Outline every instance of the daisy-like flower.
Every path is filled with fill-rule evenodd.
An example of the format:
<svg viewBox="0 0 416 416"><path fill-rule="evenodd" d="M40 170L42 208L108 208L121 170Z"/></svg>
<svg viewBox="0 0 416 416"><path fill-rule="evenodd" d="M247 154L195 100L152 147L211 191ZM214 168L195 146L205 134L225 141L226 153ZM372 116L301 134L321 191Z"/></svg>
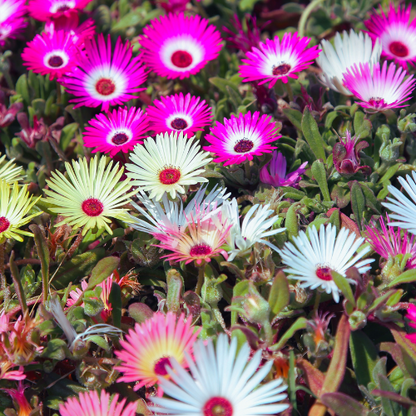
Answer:
<svg viewBox="0 0 416 416"><path fill-rule="evenodd" d="M269 88L272 88L279 78L283 83L287 83L289 78L298 79L297 73L311 65L313 60L317 58L320 52L317 45L307 49L310 39L306 37L298 37L297 32L293 34L289 33L285 33L281 41L277 35L273 40L267 39L265 43L260 43L259 48L253 47L251 52L247 52L247 59L241 59L246 64L240 66L240 74L244 82L258 81L262 84L270 81Z"/></svg>
<svg viewBox="0 0 416 416"><path fill-rule="evenodd" d="M207 182L207 179L199 176L205 170L202 168L212 160L207 152L200 152L200 146L197 140L189 139L181 133L176 133L157 134L156 140L150 137L146 139L143 145L138 145L134 148L134 152L130 157L131 163L126 164L127 171L127 176L133 179L133 185L138 186L142 190L150 192L150 198L159 201L166 192L174 199L177 193L185 194L184 186L189 185L193 185L199 182Z"/></svg>
<svg viewBox="0 0 416 416"><path fill-rule="evenodd" d="M396 66L392 62L388 68L386 61L381 68L379 63L374 64L373 70L368 64L360 64L360 66L355 65L347 70L344 76L344 85L358 98L363 101L356 102L361 106L376 111L383 111L388 109L405 107L404 102L410 99L415 86L415 81L412 75L404 79L407 74L401 67L396 70Z"/></svg>
<svg viewBox="0 0 416 416"><path fill-rule="evenodd" d="M371 69L375 63L379 62L381 53L381 43L376 39L374 45L369 35L362 32L357 34L351 29L349 33L344 31L342 37L339 32L335 33L334 46L327 40L321 41L322 52L316 59L316 61L323 71L320 77L321 82L327 87L348 96L353 94L343 85L343 77L346 70L356 64L362 64L369 63Z"/></svg>
<svg viewBox="0 0 416 416"><path fill-rule="evenodd" d="M134 402L130 403L125 406L126 398L118 402L119 395L115 394L112 400L110 400L110 394L101 389L100 396L97 391L81 392L78 397L70 397L64 403L59 405L59 411L61 416L75 416L73 415L82 416L135 416L137 404Z"/></svg>
<svg viewBox="0 0 416 416"><path fill-rule="evenodd" d="M173 399L157 397L151 400L157 405L150 408L156 414L206 416L240 416L275 415L290 407L285 403L279 403L288 396L284 393L287 387L283 385L281 377L258 386L271 370L274 361L268 361L260 367L262 359L262 350L258 350L250 359L250 346L245 342L237 352L237 339L233 338L230 345L227 335L219 334L215 349L211 338L206 342L202 340L195 341L194 350L195 361L186 353L186 357L192 376L177 362L172 362L172 368L167 369L171 379L160 379L160 385L165 393Z"/></svg>
<svg viewBox="0 0 416 416"><path fill-rule="evenodd" d="M109 153L110 157L114 157L119 152L127 153L128 151L133 149L136 144L141 144L149 127L148 120L142 110L133 107L129 109L125 108L115 109L111 112L104 114L99 114L93 119L89 121L90 126L86 126L83 138L86 147L94 147L93 153L98 152Z"/></svg>
<svg viewBox="0 0 416 416"><path fill-rule="evenodd" d="M75 108L82 106L95 107L102 105L102 111L108 111L110 105L119 105L133 98L138 98L134 94L146 88L138 88L146 79L147 74L138 57L132 58L132 48L128 42L123 44L120 36L117 40L114 51L112 53L111 38L109 34L106 40L103 34L99 34L97 40L89 39L85 40L85 49L86 55L79 61L77 69L60 80L69 93L73 94L76 98L69 101L76 103Z"/></svg>
<svg viewBox="0 0 416 416"><path fill-rule="evenodd" d="M380 5L381 15L373 14L370 19L364 22L372 39L375 40L379 39L382 46L382 55L388 59L393 59L399 64L406 68L408 63L415 64L416 58L416 18L410 22L410 16L412 7L410 3L408 7L398 5L396 10L392 1L387 16Z"/></svg>
<svg viewBox="0 0 416 416"><path fill-rule="evenodd" d="M185 353L192 354L192 347L200 330L194 331L191 325L191 319L185 320L183 315L178 318L174 313L168 312L166 316L162 312L158 312L141 324L136 324L134 329L130 329L125 341L121 339L120 343L123 349L115 352L116 356L123 362L115 369L123 374L118 380L120 382L139 382L135 385L134 390L138 390L142 386L150 387L158 382L158 377L164 378L167 377L167 370L171 365L173 361L186 365L184 358Z"/></svg>
<svg viewBox="0 0 416 416"><path fill-rule="evenodd" d="M408 325L413 328L416 329L416 305L410 304L408 310L407 308L407 313L405 317L408 319ZM416 333L414 333L406 335L406 338L410 340L412 343L416 344Z"/></svg>
<svg viewBox="0 0 416 416"><path fill-rule="evenodd" d="M287 173L287 164L286 159L280 152L274 151L273 153L272 160L264 166L260 171L260 179L262 183L268 184L274 186L272 187L296 186L300 180L302 175L306 169L307 162L305 162L298 168L294 172Z"/></svg>
<svg viewBox="0 0 416 416"><path fill-rule="evenodd" d="M312 289L320 288L328 294L332 293L335 302L339 302L339 296L340 292L331 275L331 271L335 271L345 277L348 269L353 266L357 268L360 273L364 273L371 268L369 265L375 259L368 259L360 260L370 251L370 247L366 247L356 254L355 253L365 240L364 238L357 238L355 233L349 233L348 228L342 228L338 234L335 227L329 224L327 226L321 225L319 234L314 225L309 231L310 239L305 232L301 231L298 236L294 238L295 245L290 242L286 242L284 248L278 251L282 258L282 262L289 267L283 271L291 274L293 278L303 281L302 287L309 287ZM354 283L352 279L348 279L350 283Z"/></svg>
<svg viewBox="0 0 416 416"><path fill-rule="evenodd" d="M405 196L403 192L392 185L387 186L392 197L387 198L388 203L383 203L381 204L391 211L390 217L396 221L389 221L388 226L397 226L407 230L412 234L416 234L416 224L414 220L416 213L416 173L412 171L412 177L406 174L406 178L400 177L398 179L400 183L412 200Z"/></svg>
<svg viewBox="0 0 416 416"><path fill-rule="evenodd" d="M192 136L195 132L203 130L205 126L209 125L212 120L212 115L211 108L207 106L204 100L200 101L200 97L192 97L189 93L185 96L181 93L171 96L163 97L159 100L154 100L154 107L147 107L147 113L151 126L155 133L174 132L183 132L184 135Z"/></svg>
<svg viewBox="0 0 416 416"><path fill-rule="evenodd" d="M186 16L183 12L176 14L171 13L156 19L152 20L150 26L146 26L143 30L144 34L138 39L141 46L140 54L142 61L158 75L173 79L178 78L183 79L199 72L206 64L209 61L217 58L221 49L221 37L219 32L213 25L209 25L208 19L204 19L197 15L193 16Z"/></svg>
<svg viewBox="0 0 416 416"><path fill-rule="evenodd" d="M23 179L22 172L22 168L13 163L15 159L12 159L6 162L6 155L1 156L0 152L0 180L1 180L9 184Z"/></svg>
<svg viewBox="0 0 416 416"><path fill-rule="evenodd" d="M51 19L56 19L64 16L69 17L73 14L77 13L86 7L91 0L29 0L28 9L31 17L37 20L42 21L47 21Z"/></svg>
<svg viewBox="0 0 416 416"><path fill-rule="evenodd" d="M125 222L128 218L127 210L121 207L128 203L133 192L128 193L131 187L131 182L127 179L120 181L123 174L124 168L119 168L117 163L113 168L113 161L108 162L108 158L95 156L88 164L86 157L76 161L72 161L72 166L68 161L65 165L68 178L58 171L53 172L47 183L49 187L45 192L47 196L46 201L53 205L51 211L63 216L64 220L55 225L58 227L64 223L77 228L83 227L83 236L89 229L104 228L112 235L112 231L108 224L111 223L111 217Z"/></svg>
<svg viewBox="0 0 416 416"><path fill-rule="evenodd" d="M0 179L0 242L4 242L7 237L18 241L23 241L22 236L33 236L32 233L21 230L20 228L30 222L31 219L36 216L41 214L41 211L28 215L33 207L40 198L34 198L30 196L26 186L20 187L16 182L11 185Z"/></svg>
<svg viewBox="0 0 416 416"><path fill-rule="evenodd" d="M64 75L68 73L76 67L78 61L79 51L73 42L73 38L70 33L62 30L51 32L44 32L40 35L36 35L34 39L28 43L21 56L24 64L28 69L40 74L45 75L49 74L50 79L60 78Z"/></svg>
<svg viewBox="0 0 416 416"><path fill-rule="evenodd" d="M204 150L214 153L216 157L213 161L217 163L225 162L224 166L243 163L248 160L253 160L253 156L259 156L265 153L269 153L276 148L269 144L280 138L282 136L277 134L278 130L271 117L266 115L260 116L260 112L256 111L251 116L251 111L244 115L241 112L237 118L232 114L230 119L224 119L224 124L217 122L215 126L211 130L211 134L207 135L206 139L212 145L204 147Z"/></svg>
<svg viewBox="0 0 416 416"><path fill-rule="evenodd" d="M23 30L27 25L25 17L27 11L26 4L26 0L0 0L0 46L4 45L7 39L15 38L19 36Z"/></svg>
<svg viewBox="0 0 416 416"><path fill-rule="evenodd" d="M199 218L195 221L192 217L188 222L187 232L183 232L157 233L153 235L160 240L160 244L156 246L171 251L173 253L163 256L166 260L178 262L183 261L187 264L194 261L197 265L201 265L205 262L210 262L212 258L220 254L227 260L229 256L223 247L226 243L226 240L232 225L218 223L211 218L203 221Z"/></svg>

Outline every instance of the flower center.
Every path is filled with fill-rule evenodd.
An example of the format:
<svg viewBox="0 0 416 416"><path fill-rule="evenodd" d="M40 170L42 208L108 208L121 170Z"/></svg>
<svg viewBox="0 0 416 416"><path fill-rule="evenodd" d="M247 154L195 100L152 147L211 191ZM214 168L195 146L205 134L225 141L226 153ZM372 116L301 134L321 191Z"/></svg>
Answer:
<svg viewBox="0 0 416 416"><path fill-rule="evenodd" d="M203 408L203 412L204 416L233 416L233 409L232 405L229 400L222 397L211 397L205 404Z"/></svg>
<svg viewBox="0 0 416 416"><path fill-rule="evenodd" d="M4 217L0 217L0 233L4 232L5 231L9 228L10 224L9 220L8 219Z"/></svg>
<svg viewBox="0 0 416 416"><path fill-rule="evenodd" d="M385 107L386 104L383 98L379 97L372 97L371 99L370 97L369 103L372 107L377 108L381 108Z"/></svg>
<svg viewBox="0 0 416 416"><path fill-rule="evenodd" d="M159 179L162 184L167 185L171 185L176 183L180 180L181 176L181 173L179 169L175 168L167 168L162 170L159 174Z"/></svg>
<svg viewBox="0 0 416 416"><path fill-rule="evenodd" d="M287 64L282 64L278 66L273 66L272 73L273 75L278 76L284 75L288 73L290 71L291 67L291 65Z"/></svg>
<svg viewBox="0 0 416 416"><path fill-rule="evenodd" d="M239 140L234 147L234 151L238 153L244 153L248 152L254 147L254 143L246 138L242 138L244 139Z"/></svg>
<svg viewBox="0 0 416 416"><path fill-rule="evenodd" d="M71 9L70 8L68 5L63 5L58 8L57 9L58 12L64 12Z"/></svg>
<svg viewBox="0 0 416 416"><path fill-rule="evenodd" d="M52 68L57 68L62 66L64 62L62 58L60 56L56 55L55 56L51 56L48 61L49 66L54 67Z"/></svg>
<svg viewBox="0 0 416 416"><path fill-rule="evenodd" d="M204 257L210 255L212 251L212 249L210 246L203 244L199 244L194 246L190 249L190 256L193 257Z"/></svg>
<svg viewBox="0 0 416 416"><path fill-rule="evenodd" d="M166 367L171 367L170 357L163 357L157 361L154 366L154 370L155 374L163 376L167 375L168 373L166 369Z"/></svg>
<svg viewBox="0 0 416 416"><path fill-rule="evenodd" d="M193 61L192 55L187 52L182 50L178 50L173 53L171 59L172 63L176 66L180 68L185 68L191 65Z"/></svg>
<svg viewBox="0 0 416 416"><path fill-rule="evenodd" d="M171 123L171 127L174 129L179 130L183 130L187 128L188 126L187 122L184 119L180 118L175 118Z"/></svg>
<svg viewBox="0 0 416 416"><path fill-rule="evenodd" d="M90 198L82 202L81 207L84 213L89 216L94 217L98 216L102 213L104 209L103 205L101 201L95 198Z"/></svg>
<svg viewBox="0 0 416 416"><path fill-rule="evenodd" d="M95 87L97 92L102 95L107 96L111 94L115 91L115 86L114 82L110 79L106 78L102 78L96 83Z"/></svg>
<svg viewBox="0 0 416 416"><path fill-rule="evenodd" d="M129 137L124 133L118 133L114 135L111 140L115 145L121 145L125 143L129 140Z"/></svg>
<svg viewBox="0 0 416 416"><path fill-rule="evenodd" d="M400 57L404 57L408 56L409 52L409 51L406 45L405 45L401 42L397 41L393 41L389 46L389 48L390 52L396 56Z"/></svg>
<svg viewBox="0 0 416 416"><path fill-rule="evenodd" d="M319 267L316 271L316 276L320 279L325 281L329 281L333 280L331 273L332 269L328 267Z"/></svg>

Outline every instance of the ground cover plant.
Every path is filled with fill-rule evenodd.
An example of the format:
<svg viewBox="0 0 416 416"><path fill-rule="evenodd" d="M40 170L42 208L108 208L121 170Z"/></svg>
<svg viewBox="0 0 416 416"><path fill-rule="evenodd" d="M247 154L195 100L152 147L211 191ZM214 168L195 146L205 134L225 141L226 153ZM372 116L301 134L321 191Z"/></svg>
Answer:
<svg viewBox="0 0 416 416"><path fill-rule="evenodd" d="M416 79L416 9L411 4L369 0L321 0L291 2L276 0L117 0L0 0L0 413L9 416L49 415L80 416L188 415L193 416L307 415L312 416L416 416Z"/></svg>

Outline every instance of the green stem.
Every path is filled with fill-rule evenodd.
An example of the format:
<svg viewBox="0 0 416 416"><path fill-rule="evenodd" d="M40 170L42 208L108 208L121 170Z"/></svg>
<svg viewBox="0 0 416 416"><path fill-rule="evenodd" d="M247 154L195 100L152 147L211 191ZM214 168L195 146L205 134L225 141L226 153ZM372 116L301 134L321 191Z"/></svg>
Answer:
<svg viewBox="0 0 416 416"><path fill-rule="evenodd" d="M250 161L246 161L244 164L244 166L245 174L246 178L250 180L251 172L250 165Z"/></svg>
<svg viewBox="0 0 416 416"><path fill-rule="evenodd" d="M273 333L271 325L269 321L264 321L262 325L263 325L263 329L265 334L265 340L267 345L272 345L273 341Z"/></svg>
<svg viewBox="0 0 416 416"><path fill-rule="evenodd" d="M201 290L205 280L205 263L197 268L199 269L198 275L198 279L197 284L195 289L195 293L199 296L201 294Z"/></svg>
<svg viewBox="0 0 416 416"><path fill-rule="evenodd" d="M294 101L294 97L292 88L290 84L290 83L289 79L287 83L286 82L286 87L288 95L289 103Z"/></svg>
<svg viewBox="0 0 416 416"><path fill-rule="evenodd" d="M13 251L10 257L9 263L10 265L10 269L12 277L14 284L15 292L18 298L19 304L22 310L22 313L25 314L28 310L25 293L22 284L19 271L14 261L14 251Z"/></svg>
<svg viewBox="0 0 416 416"><path fill-rule="evenodd" d="M62 100L61 87L61 86L57 81L56 83L57 99L57 104L60 105Z"/></svg>
<svg viewBox="0 0 416 416"><path fill-rule="evenodd" d="M5 273L5 264L4 266L5 255L4 244L6 243L1 243L0 246L0 272L1 288L3 292L3 300L4 310L8 310L7 309L10 299L10 288L8 287L6 278Z"/></svg>
<svg viewBox="0 0 416 416"><path fill-rule="evenodd" d="M307 20L312 12L318 5L324 1L325 0L313 0L305 9L301 16L298 27L298 34L301 38L302 37L304 36Z"/></svg>
<svg viewBox="0 0 416 416"><path fill-rule="evenodd" d="M318 311L321 297L321 292L318 290L316 290L315 294L314 311L315 312L317 312Z"/></svg>

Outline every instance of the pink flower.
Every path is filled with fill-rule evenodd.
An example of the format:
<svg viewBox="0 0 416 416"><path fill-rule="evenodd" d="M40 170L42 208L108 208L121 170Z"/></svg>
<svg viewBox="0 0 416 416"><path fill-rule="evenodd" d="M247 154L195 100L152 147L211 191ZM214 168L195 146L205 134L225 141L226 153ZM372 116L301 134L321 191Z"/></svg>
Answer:
<svg viewBox="0 0 416 416"><path fill-rule="evenodd" d="M139 37L139 42L142 47L140 50L140 56L143 62L157 74L172 79L178 78L183 79L199 72L206 64L209 61L217 58L222 46L220 34L213 25L209 25L208 19L204 19L199 16L185 16L183 12L178 14L169 14L151 21L151 26L147 26L143 29L144 35Z"/></svg>
<svg viewBox="0 0 416 416"><path fill-rule="evenodd" d="M27 20L26 22L25 16L27 12L27 8L25 4L25 0L1 0L0 5L0 46L4 45L7 39L16 38L20 35L23 30L27 25Z"/></svg>
<svg viewBox="0 0 416 416"><path fill-rule="evenodd" d="M346 138L340 138L340 142L336 143L333 148L333 159L336 170L343 176L350 176L362 170L364 174L369 174L371 169L367 166L360 166L360 159L359 152L370 145L364 140L357 144L359 137L353 136L352 138L350 132L346 130Z"/></svg>
<svg viewBox="0 0 416 416"><path fill-rule="evenodd" d="M26 378L26 375L24 374L23 367L19 367L19 370L15 370L9 371L10 369L11 368L15 366L14 364L6 359L0 355L1 358L0 363L0 380L4 379L9 380L22 380Z"/></svg>
<svg viewBox="0 0 416 416"><path fill-rule="evenodd" d="M13 400L16 404L18 408L18 416L30 416L31 413L33 409L24 394L24 391L27 387L23 385L22 381L19 381L18 388L16 389L4 389L12 398Z"/></svg>
<svg viewBox="0 0 416 416"><path fill-rule="evenodd" d="M64 16L70 18L72 14L76 14L80 11L86 7L91 0L29 0L28 8L29 10L30 16L37 20L42 21L47 21L53 18L54 19Z"/></svg>
<svg viewBox="0 0 416 416"><path fill-rule="evenodd" d="M382 47L382 55L388 59L392 59L400 65L406 68L408 63L415 65L416 59L416 18L409 22L412 8L411 3L407 7L398 5L396 11L394 3L390 3L390 8L387 17L380 4L380 9L381 15L373 14L370 19L364 22L368 30L368 34L373 40L380 39Z"/></svg>
<svg viewBox="0 0 416 416"><path fill-rule="evenodd" d="M25 113L20 113L17 115L17 119L21 127L21 131L15 134L20 137L25 143L28 147L33 148L35 147L37 142L45 139L48 135L48 128L45 124L42 117L39 121L36 115L34 115L33 120L33 127L30 126L27 114Z"/></svg>
<svg viewBox="0 0 416 416"><path fill-rule="evenodd" d="M305 166L308 164L305 162L298 168L294 171L290 173L286 174L287 167L287 163L285 158L280 152L274 151L273 153L272 160L263 167L260 171L260 179L262 183L268 184L274 187L278 187L287 186L295 187L300 180L302 174L306 171Z"/></svg>
<svg viewBox="0 0 416 416"><path fill-rule="evenodd" d="M130 329L125 341L120 341L122 348L120 351L115 351L116 356L123 362L115 369L124 375L117 380L120 382L140 382L135 385L134 390L138 390L140 387L145 386L149 387L157 383L159 376L168 378L166 366L171 366L170 360L174 359L181 365L187 367L185 359L185 353L192 355L192 346L197 337L199 330L194 331L191 323L192 319L185 319L184 315L177 317L173 312L168 312L166 316L162 313L158 312L141 324L136 324L134 329Z"/></svg>
<svg viewBox="0 0 416 416"><path fill-rule="evenodd" d="M296 79L298 78L297 72L299 72L310 66L313 60L317 58L320 52L317 45L307 49L310 39L306 37L298 37L297 32L293 34L289 33L285 33L281 41L277 36L272 40L267 39L265 43L260 43L259 48L253 47L251 52L247 52L247 59L241 60L246 64L240 66L240 74L244 82L248 82L261 80L260 85L270 81L269 88L272 88L278 79L281 79L283 83L287 83L289 77Z"/></svg>
<svg viewBox="0 0 416 416"><path fill-rule="evenodd" d="M67 399L67 401L59 406L59 411L61 416L135 416L136 412L137 402L130 403L125 406L126 398L118 402L119 395L115 394L110 405L110 394L105 392L105 390L101 390L100 396L96 391L91 391L84 393L80 393L78 397L71 397Z"/></svg>
<svg viewBox="0 0 416 416"><path fill-rule="evenodd" d="M381 69L379 63L375 64L372 72L368 63L362 64L358 67L356 64L352 67L348 68L344 76L344 86L348 89L360 100L357 104L374 111L383 111L392 108L399 108L407 106L404 102L410 99L415 86L415 81L412 75L405 80L404 79L407 74L402 68L398 68L396 72L396 67L392 62L388 68L385 61Z"/></svg>
<svg viewBox="0 0 416 416"><path fill-rule="evenodd" d="M4 128L12 124L15 119L17 113L19 113L23 108L23 102L17 102L12 104L7 108L5 104L6 100L4 91L0 91L0 128Z"/></svg>
<svg viewBox="0 0 416 416"><path fill-rule="evenodd" d="M381 231L376 228L374 223L370 226L366 226L366 241L369 243L373 250L386 260L393 258L399 255L407 256L406 268L411 269L416 268L416 243L414 234L410 239L407 231L406 230L402 238L401 232L403 231L399 228L395 229L392 225L387 227L382 216L379 220ZM386 214L387 222L391 222L389 216Z"/></svg>
<svg viewBox="0 0 416 416"><path fill-rule="evenodd" d="M36 35L34 39L28 43L21 56L24 64L28 69L40 74L45 75L49 74L50 79L60 78L64 75L68 73L76 67L78 60L79 51L74 44L72 35L64 30L60 30L50 33L44 32L40 35Z"/></svg>
<svg viewBox="0 0 416 416"><path fill-rule="evenodd" d="M192 97L189 93L185 96L182 93L169 96L154 101L154 107L147 107L147 113L152 128L157 135L159 133L181 131L189 137L193 136L195 132L203 130L205 126L209 125L213 118L211 108L207 106L204 100L200 101L200 97Z"/></svg>
<svg viewBox="0 0 416 416"><path fill-rule="evenodd" d="M265 153L270 153L276 148L269 144L282 137L277 134L278 130L270 116L264 115L260 116L260 112L254 112L252 116L249 111L246 115L240 113L238 117L231 115L231 119L224 119L224 124L217 122L215 126L211 130L211 134L207 135L206 139L212 145L204 147L204 150L214 153L217 157L214 162L218 163L225 162L224 166L243 163L248 160L253 160L253 156L259 156Z"/></svg>
<svg viewBox="0 0 416 416"><path fill-rule="evenodd" d="M86 126L83 138L86 147L94 147L93 153L98 152L109 153L111 158L120 152L126 153L133 149L136 144L142 144L149 126L148 120L142 110L133 107L129 109L125 108L119 108L105 114L99 114L93 119L89 121L90 126Z"/></svg>
<svg viewBox="0 0 416 416"><path fill-rule="evenodd" d="M69 296L68 300L67 298L66 306L69 307L73 306L78 300L83 293L84 292L85 292L88 286L88 284L84 279L81 283L81 290L80 288L76 288L75 290L70 291ZM81 306L85 305L82 302Z"/></svg>
<svg viewBox="0 0 416 416"><path fill-rule="evenodd" d="M158 1L157 2L158 6L162 7L165 11L166 13L175 12L181 12L185 11L189 2L188 0L160 0Z"/></svg>
<svg viewBox="0 0 416 416"><path fill-rule="evenodd" d="M409 304L409 308L407 310L407 314L404 316L409 320L408 325L411 327L416 329L416 305L412 304ZM414 333L406 335L406 338L410 340L412 343L416 344L416 333Z"/></svg>
<svg viewBox="0 0 416 416"><path fill-rule="evenodd" d="M114 51L112 53L111 39L110 35L105 39L103 34L98 34L97 40L88 38L85 42L86 55L78 64L78 68L70 74L63 77L60 81L75 98L69 101L76 103L74 109L82 106L93 107L102 106L102 111L108 111L110 105L119 105L138 96L133 94L146 89L138 87L146 81L146 73L138 57L132 58L132 48L128 42L123 44L121 38L117 40Z"/></svg>

